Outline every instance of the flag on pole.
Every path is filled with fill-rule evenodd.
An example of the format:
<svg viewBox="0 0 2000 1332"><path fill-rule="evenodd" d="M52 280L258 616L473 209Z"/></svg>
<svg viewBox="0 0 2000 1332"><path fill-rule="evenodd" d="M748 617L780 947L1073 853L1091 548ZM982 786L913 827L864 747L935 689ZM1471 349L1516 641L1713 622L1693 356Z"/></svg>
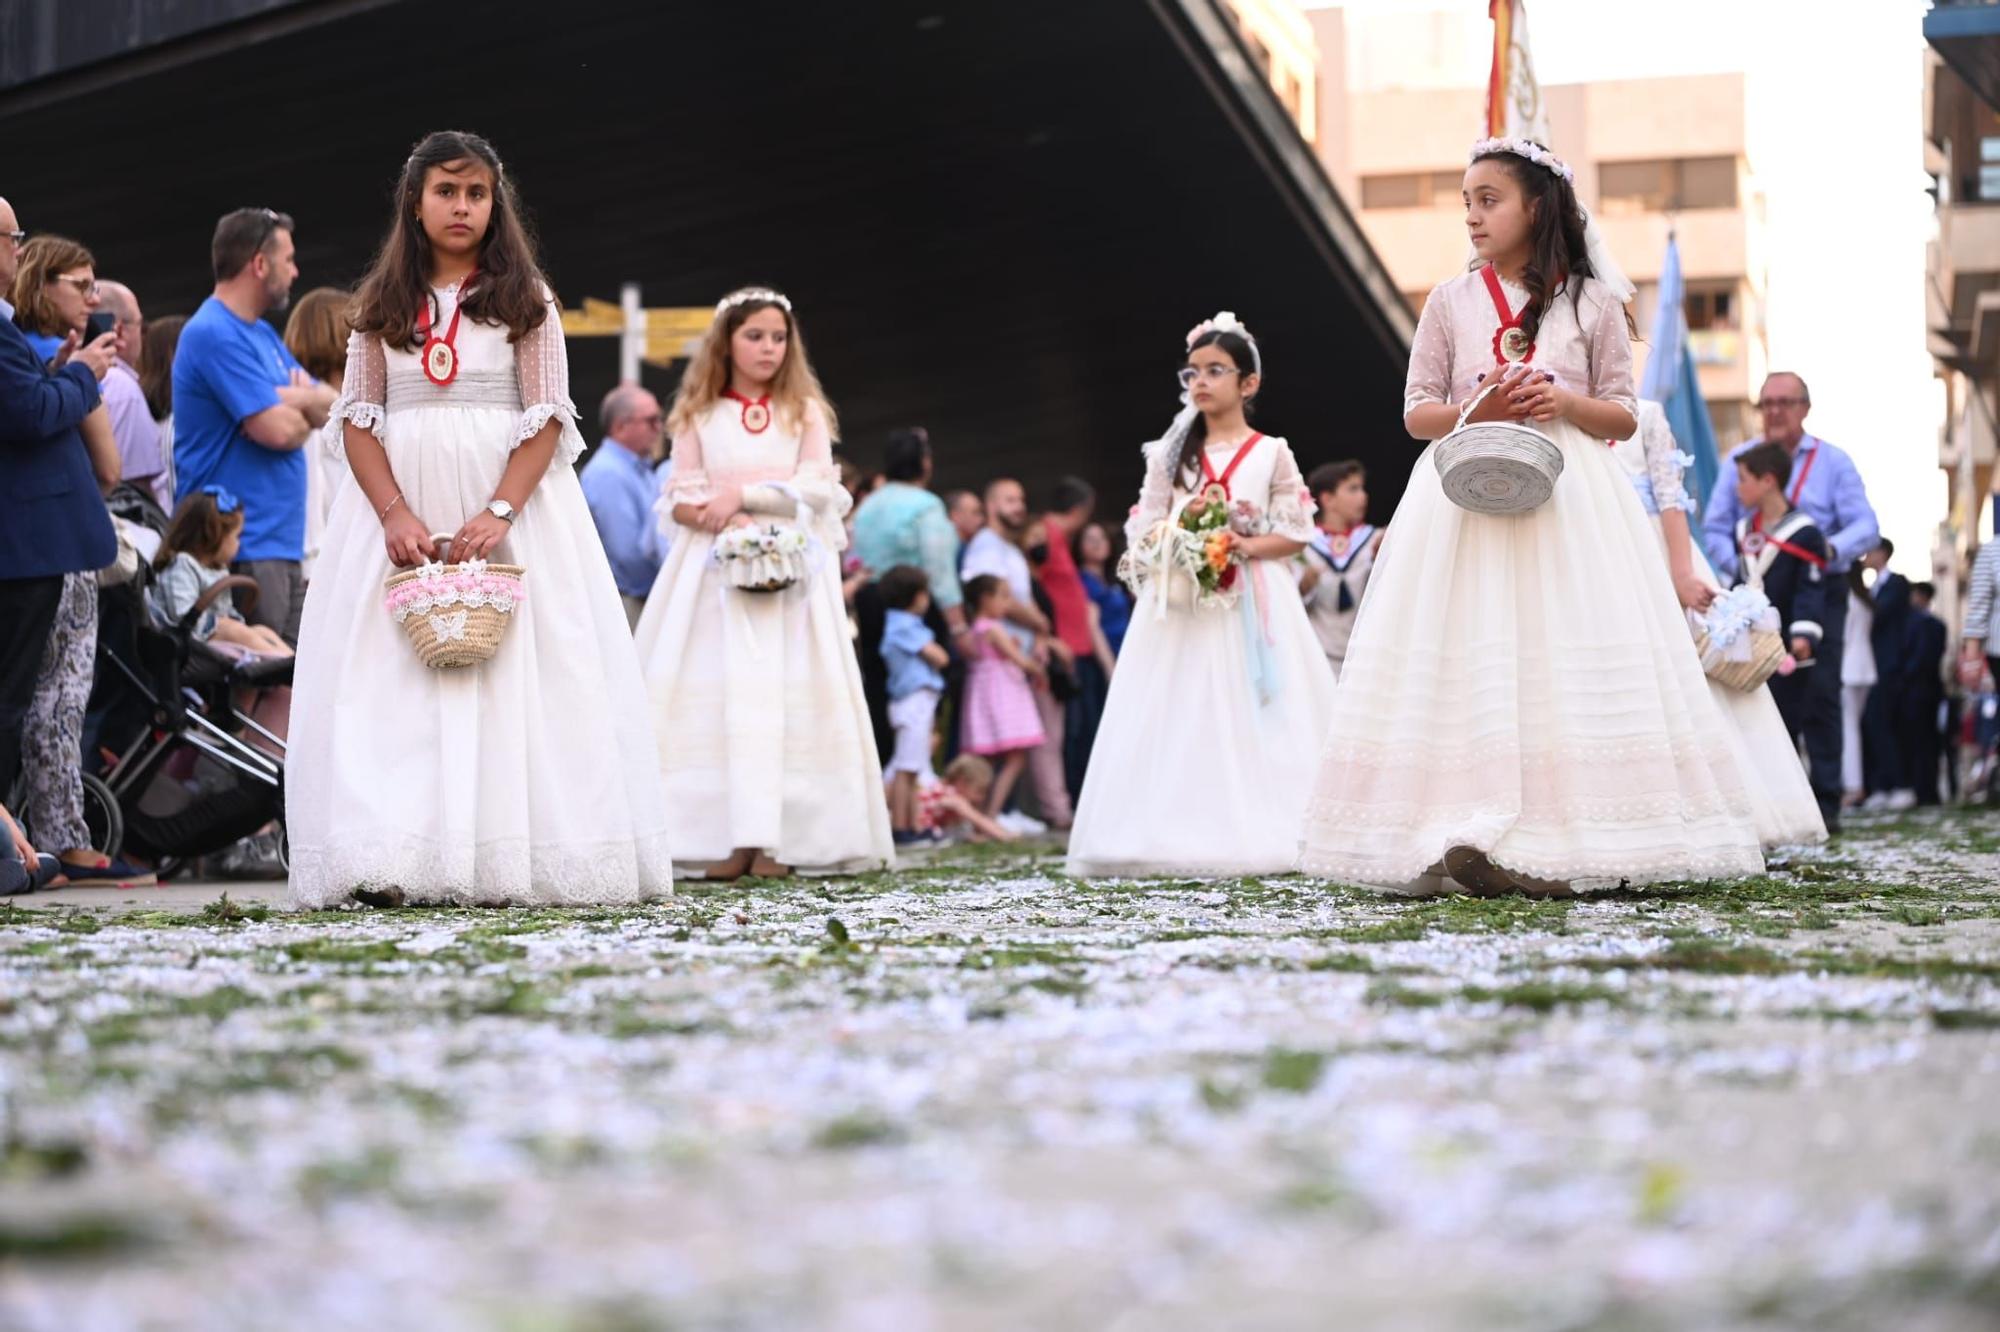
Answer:
<svg viewBox="0 0 2000 1332"><path fill-rule="evenodd" d="M1489 0L1489 15L1494 25L1494 43L1488 90L1486 136L1490 137L1523 137L1550 146L1550 131L1530 55L1524 0Z"/></svg>
<svg viewBox="0 0 2000 1332"><path fill-rule="evenodd" d="M1652 332L1651 350L1639 389L1639 397L1660 403L1679 447L1695 459L1690 475L1690 495L1699 510L1712 494L1719 470L1719 455L1712 424L1700 387L1688 337L1684 307L1685 291L1676 237L1670 232L1658 287L1658 308Z"/></svg>

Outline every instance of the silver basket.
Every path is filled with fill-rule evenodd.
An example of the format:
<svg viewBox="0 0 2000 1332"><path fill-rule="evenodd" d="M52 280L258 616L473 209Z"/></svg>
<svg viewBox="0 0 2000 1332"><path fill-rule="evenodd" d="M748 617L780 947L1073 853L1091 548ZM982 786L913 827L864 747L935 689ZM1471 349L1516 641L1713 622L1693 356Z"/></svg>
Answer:
<svg viewBox="0 0 2000 1332"><path fill-rule="evenodd" d="M1560 448L1536 429L1512 422L1485 422L1466 425L1466 417L1503 382L1497 379L1472 398L1461 410L1458 427L1439 442L1432 456L1445 494L1456 505L1471 512L1502 516L1530 512L1548 500L1565 465Z"/></svg>

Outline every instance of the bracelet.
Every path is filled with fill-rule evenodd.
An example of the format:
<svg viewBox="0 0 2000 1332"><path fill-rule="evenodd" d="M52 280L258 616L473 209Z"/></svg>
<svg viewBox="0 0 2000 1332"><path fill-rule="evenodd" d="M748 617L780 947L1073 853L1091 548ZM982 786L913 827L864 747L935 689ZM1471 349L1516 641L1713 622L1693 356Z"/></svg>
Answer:
<svg viewBox="0 0 2000 1332"><path fill-rule="evenodd" d="M404 502L404 495L401 491L378 512L378 521L385 520L388 513L398 504Z"/></svg>

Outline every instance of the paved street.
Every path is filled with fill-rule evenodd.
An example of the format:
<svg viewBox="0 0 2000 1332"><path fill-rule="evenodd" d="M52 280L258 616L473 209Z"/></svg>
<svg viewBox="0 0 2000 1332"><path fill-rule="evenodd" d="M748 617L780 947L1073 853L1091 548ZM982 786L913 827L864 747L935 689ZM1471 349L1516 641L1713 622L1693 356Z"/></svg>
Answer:
<svg viewBox="0 0 2000 1332"><path fill-rule="evenodd" d="M292 916L272 908L278 883L75 891L0 910L0 1328L57 1329L1220 1328L1992 1328L2000 1275L2000 816L1958 813L1855 825L1847 839L1750 882L1576 901L1394 901L1296 880L1077 885L1047 856L968 853L881 878L702 888L640 910L327 912Z"/></svg>

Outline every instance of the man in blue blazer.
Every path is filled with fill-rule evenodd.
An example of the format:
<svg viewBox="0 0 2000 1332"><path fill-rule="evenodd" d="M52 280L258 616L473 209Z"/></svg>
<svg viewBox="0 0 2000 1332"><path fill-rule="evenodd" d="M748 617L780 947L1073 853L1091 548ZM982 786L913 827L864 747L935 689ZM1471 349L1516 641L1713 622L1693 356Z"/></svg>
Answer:
<svg viewBox="0 0 2000 1332"><path fill-rule="evenodd" d="M62 368L51 373L14 323L12 306L0 298L0 496L5 496L5 518L0 520L0 801L11 791L20 769L23 724L57 612L64 574L105 567L116 557L116 539L78 425L99 402L99 385L115 356L115 334L106 334L88 346L78 347L72 334ZM18 270L22 233L12 206L0 198L0 293L11 289Z"/></svg>

